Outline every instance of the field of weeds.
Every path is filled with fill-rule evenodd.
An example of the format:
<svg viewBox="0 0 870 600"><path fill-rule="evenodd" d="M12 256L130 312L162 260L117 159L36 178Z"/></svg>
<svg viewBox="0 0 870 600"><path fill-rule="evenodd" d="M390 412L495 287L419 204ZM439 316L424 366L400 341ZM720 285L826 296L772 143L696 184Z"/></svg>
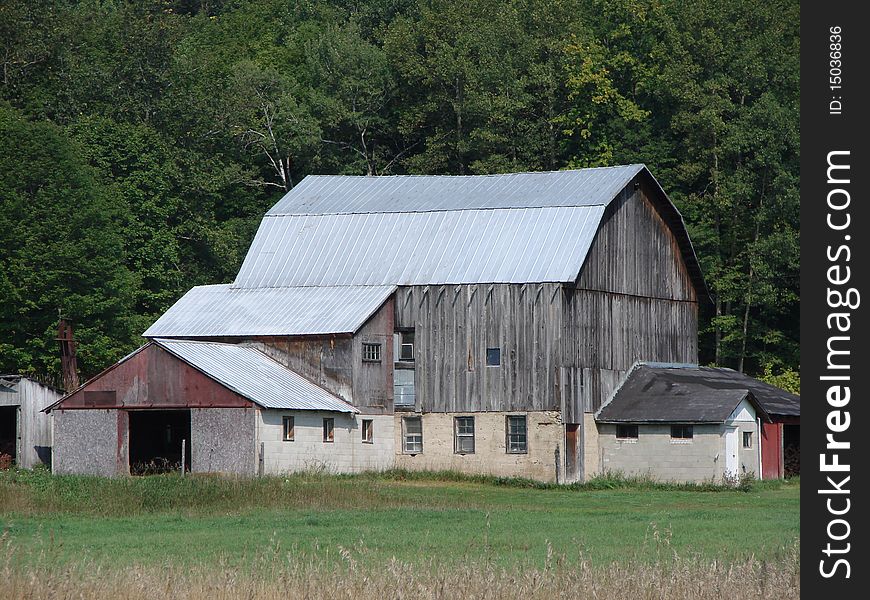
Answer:
<svg viewBox="0 0 870 600"><path fill-rule="evenodd" d="M531 482L395 472L357 476L310 474L248 480L169 476L111 479L52 476L46 472L0 472L0 598L275 598L358 598L362 595L389 598L539 598L588 596L600 598L710 598L733 594L751 598L796 598L799 594L799 481L754 483L737 490L712 486L668 486L612 478L569 488L536 485Z"/></svg>

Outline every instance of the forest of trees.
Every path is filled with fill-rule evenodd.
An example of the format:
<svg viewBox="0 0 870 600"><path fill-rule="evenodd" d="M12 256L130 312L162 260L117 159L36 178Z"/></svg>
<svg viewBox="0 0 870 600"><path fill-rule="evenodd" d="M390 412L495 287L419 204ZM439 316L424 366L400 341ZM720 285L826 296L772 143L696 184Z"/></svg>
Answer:
<svg viewBox="0 0 870 600"><path fill-rule="evenodd" d="M237 0L1 0L0 15L0 372L54 375L60 370L56 330L59 313L75 323L81 374L91 376L142 343L139 334L192 285L232 281L264 211L306 174L467 174L547 170L640 162L647 164L684 215L713 298L702 312L701 361L773 376L799 370L799 6L797 0Z"/></svg>

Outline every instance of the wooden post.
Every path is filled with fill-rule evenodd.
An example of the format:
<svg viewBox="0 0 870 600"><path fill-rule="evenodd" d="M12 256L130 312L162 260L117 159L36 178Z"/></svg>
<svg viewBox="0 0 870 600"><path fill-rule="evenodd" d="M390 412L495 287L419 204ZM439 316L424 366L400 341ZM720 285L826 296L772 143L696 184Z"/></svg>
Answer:
<svg viewBox="0 0 870 600"><path fill-rule="evenodd" d="M260 442L259 452L258 467L258 475L263 477L264 473L264 442Z"/></svg>
<svg viewBox="0 0 870 600"><path fill-rule="evenodd" d="M185 476L186 460L186 439L182 439L181 458L181 476L183 477Z"/></svg>

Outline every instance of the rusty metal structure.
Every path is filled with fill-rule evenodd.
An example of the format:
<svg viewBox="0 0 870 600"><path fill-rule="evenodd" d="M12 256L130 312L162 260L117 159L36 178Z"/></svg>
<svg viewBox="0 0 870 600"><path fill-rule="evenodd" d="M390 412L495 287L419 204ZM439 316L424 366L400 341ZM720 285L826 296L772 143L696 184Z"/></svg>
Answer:
<svg viewBox="0 0 870 600"><path fill-rule="evenodd" d="M80 384L78 375L76 355L76 344L73 331L72 324L65 319L60 317L58 327L58 337L56 338L60 345L63 388L68 392L78 388Z"/></svg>

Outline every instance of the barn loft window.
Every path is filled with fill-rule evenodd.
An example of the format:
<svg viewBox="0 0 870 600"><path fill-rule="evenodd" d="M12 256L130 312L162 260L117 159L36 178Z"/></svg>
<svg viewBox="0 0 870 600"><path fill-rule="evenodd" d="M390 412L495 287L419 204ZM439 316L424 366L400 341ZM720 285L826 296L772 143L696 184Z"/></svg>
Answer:
<svg viewBox="0 0 870 600"><path fill-rule="evenodd" d="M747 431L743 431L743 448L751 448L752 446L752 432Z"/></svg>
<svg viewBox="0 0 870 600"><path fill-rule="evenodd" d="M506 417L506 453L522 454L527 453L527 419L525 415L510 415Z"/></svg>
<svg viewBox="0 0 870 600"><path fill-rule="evenodd" d="M689 441L693 439L693 425L671 425L671 439L678 441Z"/></svg>
<svg viewBox="0 0 870 600"><path fill-rule="evenodd" d="M294 441L295 437L295 420L293 416L284 416L282 420L283 424L283 441Z"/></svg>
<svg viewBox="0 0 870 600"><path fill-rule="evenodd" d="M409 332L400 332L399 361L414 361L414 331Z"/></svg>
<svg viewBox="0 0 870 600"><path fill-rule="evenodd" d="M377 343L362 343L362 360L365 362L381 362L381 344Z"/></svg>
<svg viewBox="0 0 870 600"><path fill-rule="evenodd" d="M407 454L415 454L423 452L422 422L420 417L405 417L402 422L403 424L403 452Z"/></svg>
<svg viewBox="0 0 870 600"><path fill-rule="evenodd" d="M370 444L373 443L373 420L369 419L363 419L361 431L362 431L362 442Z"/></svg>
<svg viewBox="0 0 870 600"><path fill-rule="evenodd" d="M617 425L616 430L616 435L617 439L626 440L634 440L638 439L638 425Z"/></svg>
<svg viewBox="0 0 870 600"><path fill-rule="evenodd" d="M334 418L323 418L323 442L330 443L334 441Z"/></svg>
<svg viewBox="0 0 870 600"><path fill-rule="evenodd" d="M455 445L455 453L462 454L469 454L474 453L475 449L474 428L474 417L464 416L464 417L454 417Z"/></svg>
<svg viewBox="0 0 870 600"><path fill-rule="evenodd" d="M497 367L501 366L501 347L492 347L486 349L486 365L490 367Z"/></svg>

